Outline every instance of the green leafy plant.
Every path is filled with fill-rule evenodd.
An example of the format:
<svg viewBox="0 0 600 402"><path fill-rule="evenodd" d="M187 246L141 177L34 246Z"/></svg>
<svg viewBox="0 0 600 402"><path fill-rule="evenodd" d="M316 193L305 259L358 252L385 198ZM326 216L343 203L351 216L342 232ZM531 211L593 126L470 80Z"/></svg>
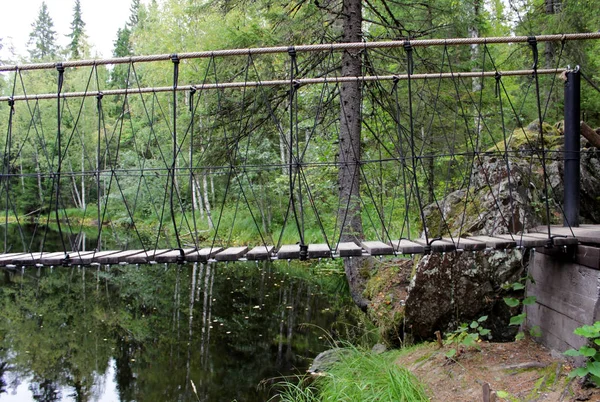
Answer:
<svg viewBox="0 0 600 402"><path fill-rule="evenodd" d="M505 304L512 308L518 307L520 305L526 306L536 304L536 296L526 296L523 300L513 297L504 297ZM525 289L525 284L527 280L531 280L533 283L533 278L526 276L516 282L503 285L504 290L520 291ZM527 313L523 312L522 313L512 316L509 323L510 326L520 326L525 322L526 314ZM542 336L541 335L540 327L536 326L530 329L530 335L536 337ZM523 339L525 335L523 331L519 331L516 337L517 340Z"/></svg>
<svg viewBox="0 0 600 402"><path fill-rule="evenodd" d="M600 387L600 354L599 350L600 344L600 321L596 321L593 325L585 325L574 330L575 334L587 338L591 346L584 345L577 350L573 349L570 349L563 353L567 356L576 357L583 357L587 358L585 366L577 368L569 373L570 378L577 376L580 377L584 377L589 376L590 379L595 385Z"/></svg>
<svg viewBox="0 0 600 402"><path fill-rule="evenodd" d="M477 343L482 337L490 337L490 330L483 327L481 324L487 320L488 316L483 316L469 324L463 323L454 331L447 335L445 343L447 345L456 345L445 354L447 358L453 358L458 356L465 348L472 347L478 348Z"/></svg>

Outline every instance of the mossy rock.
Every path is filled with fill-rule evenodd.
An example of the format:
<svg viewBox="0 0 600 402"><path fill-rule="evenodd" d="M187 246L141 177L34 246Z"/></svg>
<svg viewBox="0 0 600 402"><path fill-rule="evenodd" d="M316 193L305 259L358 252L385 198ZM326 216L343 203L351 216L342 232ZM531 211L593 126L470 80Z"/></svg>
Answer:
<svg viewBox="0 0 600 402"><path fill-rule="evenodd" d="M524 128L517 128L506 138L508 150L519 150L524 151L541 149L541 145L539 130L539 122L536 120ZM542 131L544 138L544 148L548 150L558 150L564 143L564 139L559 128L556 124L554 126L544 122L542 125ZM506 150L503 138L486 152L502 152Z"/></svg>
<svg viewBox="0 0 600 402"><path fill-rule="evenodd" d="M404 319L404 308L408 293L408 286L410 282L410 276L414 265L412 260L398 260L392 265L388 264L382 265L378 265L372 272L372 274L366 285L365 295L370 301L367 312L370 320L377 326L380 336L384 339L386 343L393 345L399 344L403 334L402 327Z"/></svg>

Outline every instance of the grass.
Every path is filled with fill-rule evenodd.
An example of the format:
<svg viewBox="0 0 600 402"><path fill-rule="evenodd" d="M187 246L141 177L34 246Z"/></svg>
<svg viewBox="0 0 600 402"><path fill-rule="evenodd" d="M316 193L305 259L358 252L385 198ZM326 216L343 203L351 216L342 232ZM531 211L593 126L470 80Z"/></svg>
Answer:
<svg viewBox="0 0 600 402"><path fill-rule="evenodd" d="M279 393L270 400L276 401L297 402L310 402L315 401L330 402L345 401L349 402L360 401L364 402L377 401L411 402L430 401L424 388L410 371L397 365L395 361L402 352L397 350L378 354L351 346L346 347L347 353L340 354L340 361L336 362L323 376L317 378L310 384L301 376L296 383L288 381L278 384Z"/></svg>

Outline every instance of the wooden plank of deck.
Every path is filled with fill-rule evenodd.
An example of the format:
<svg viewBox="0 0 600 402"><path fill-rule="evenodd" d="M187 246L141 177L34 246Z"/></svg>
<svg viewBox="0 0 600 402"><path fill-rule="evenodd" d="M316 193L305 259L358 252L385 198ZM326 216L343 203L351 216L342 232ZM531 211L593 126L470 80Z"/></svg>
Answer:
<svg viewBox="0 0 600 402"><path fill-rule="evenodd" d="M215 255L215 259L218 261L236 261L243 257L248 251L248 246L241 246L239 247L231 247L224 250Z"/></svg>
<svg viewBox="0 0 600 402"><path fill-rule="evenodd" d="M12 264L17 265L35 265L39 260L43 253L41 252L36 252L32 253L29 253L14 257L12 260Z"/></svg>
<svg viewBox="0 0 600 402"><path fill-rule="evenodd" d="M309 244L308 247L308 258L327 258L331 257L332 253L331 249L330 249L329 245L325 244Z"/></svg>
<svg viewBox="0 0 600 402"><path fill-rule="evenodd" d="M576 246L579 242L577 238L569 235L566 237L553 237L553 244L556 246ZM539 238L547 240L548 238L547 232L545 233L527 233L527 236L530 237Z"/></svg>
<svg viewBox="0 0 600 402"><path fill-rule="evenodd" d="M158 263L174 263L178 262L181 255L181 250L177 249L173 249L163 253L153 254L154 260ZM191 253L193 253L197 250L194 248L186 248L188 249L183 249L183 253L184 261L187 261L186 256Z"/></svg>
<svg viewBox="0 0 600 402"><path fill-rule="evenodd" d="M468 236L467 239L472 240L479 241L485 243L488 248L496 249L500 250L512 248L516 247L516 242L511 239L506 239L489 236L479 235L481 236Z"/></svg>
<svg viewBox="0 0 600 402"><path fill-rule="evenodd" d="M455 245L451 242L449 242L439 239L430 241L431 251L436 252L450 252L455 250ZM428 246L427 245L427 241L424 238L414 239L414 242L420 244L424 247Z"/></svg>
<svg viewBox="0 0 600 402"><path fill-rule="evenodd" d="M456 250L456 246L454 242L441 239L433 239L435 240L430 240L430 242L431 248L433 252L451 252Z"/></svg>
<svg viewBox="0 0 600 402"><path fill-rule="evenodd" d="M122 258L120 262L123 262L129 264L144 264L155 263L157 258L161 255L168 252L173 251L170 249L158 249L156 250L148 250L145 252L127 256Z"/></svg>
<svg viewBox="0 0 600 402"><path fill-rule="evenodd" d="M53 265L62 265L65 261L67 254L70 258L65 262L68 264L72 264L72 261L70 252L58 251L60 252L55 252L45 253L39 257L39 264L52 266Z"/></svg>
<svg viewBox="0 0 600 402"><path fill-rule="evenodd" d="M115 253L100 256L96 256L95 262L102 264L117 264L125 260L123 259L128 256L137 254L142 253L146 253L146 251L142 249L138 249L136 250L126 250Z"/></svg>
<svg viewBox="0 0 600 402"><path fill-rule="evenodd" d="M268 260L271 258L273 250L274 247L270 245L266 246L262 245L263 246L257 246L252 249L246 254L246 258L249 260Z"/></svg>
<svg viewBox="0 0 600 402"><path fill-rule="evenodd" d="M401 240L396 240L391 242L391 244L394 248L399 254L422 254L424 251L424 246L409 240L403 239L399 239Z"/></svg>
<svg viewBox="0 0 600 402"><path fill-rule="evenodd" d="M451 242L455 244L456 249L461 249L467 251L478 251L485 250L487 247L486 243L484 242L457 237L452 239L450 238L443 238L444 241Z"/></svg>
<svg viewBox="0 0 600 402"><path fill-rule="evenodd" d="M297 244L293 245L282 245L278 251L277 254L278 259L299 259L300 257L300 246Z"/></svg>
<svg viewBox="0 0 600 402"><path fill-rule="evenodd" d="M214 258L216 254L222 251L223 247L216 246L212 247L206 247L196 251L194 251L186 255L186 261L195 262L201 262L205 263L209 260Z"/></svg>
<svg viewBox="0 0 600 402"><path fill-rule="evenodd" d="M16 253L12 253L0 254L0 265L10 265L15 258L26 255L30 255L30 253L23 252L20 252Z"/></svg>
<svg viewBox="0 0 600 402"><path fill-rule="evenodd" d="M581 243L585 243L595 245L600 245L600 225L588 225L584 224L579 227L571 227L573 228L558 226L551 226L551 235L560 235L575 236ZM535 228L535 232L546 233L547 235L547 226L539 226Z"/></svg>
<svg viewBox="0 0 600 402"><path fill-rule="evenodd" d="M547 238L537 238L528 236L525 234L502 234L500 235L495 235L495 237L506 239L511 239L511 235L514 240L518 246L529 248L542 247L547 244Z"/></svg>
<svg viewBox="0 0 600 402"><path fill-rule="evenodd" d="M380 241L364 241L360 243L362 247L368 253L373 256L378 255L394 255L394 248L387 244Z"/></svg>
<svg viewBox="0 0 600 402"><path fill-rule="evenodd" d="M97 258L107 255L120 252L122 250L106 250L106 251L83 253L78 254L76 253L70 254L70 263L74 265L88 265L92 263L98 263ZM60 261L56 262L56 256L54 259L50 259L45 262L42 259L41 263L45 265L54 265L49 262L56 264L60 263Z"/></svg>
<svg viewBox="0 0 600 402"><path fill-rule="evenodd" d="M362 249L363 248L352 242L340 242L336 248L336 254L339 254L340 257L352 257L356 256L358 257L362 256Z"/></svg>

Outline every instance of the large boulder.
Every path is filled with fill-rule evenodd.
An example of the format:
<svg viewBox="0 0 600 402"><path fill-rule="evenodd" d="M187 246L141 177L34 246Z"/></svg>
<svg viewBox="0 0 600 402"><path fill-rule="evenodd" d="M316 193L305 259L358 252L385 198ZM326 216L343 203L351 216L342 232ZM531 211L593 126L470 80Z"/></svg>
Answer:
<svg viewBox="0 0 600 402"><path fill-rule="evenodd" d="M543 193L544 179L541 158L541 141L538 122L534 122L525 129L515 130L506 142L502 141L475 159L469 177L470 186L452 192L437 202L424 208L429 238L443 236L488 235L525 232L541 224L547 224L546 201ZM519 312L509 308L502 299L507 296L520 297L523 292L510 294L502 285L517 282L526 275L529 254L518 250L471 253L435 254L424 256L416 265L408 291L404 313L404 330L417 338L431 338L437 330L443 331L487 314L485 326L492 330L494 340L513 340L517 329L509 326L510 317ZM564 140L559 126L542 125L546 153L546 169L549 188L550 223L562 224L563 173L562 150ZM582 141L581 164L581 222L600 223L600 154L596 148L590 148L586 141Z"/></svg>
<svg viewBox="0 0 600 402"><path fill-rule="evenodd" d="M518 328L508 326L511 317L515 312L504 303L503 297L515 295L502 288L503 284L517 282L524 274L524 256L520 250L512 250L507 252L463 253L433 254L425 256L418 262L416 273L409 287L405 310L406 331L417 339L426 339L434 336L435 331L439 330L443 332L460 324L487 315L485 326L492 331L491 335L494 340L513 340Z"/></svg>

